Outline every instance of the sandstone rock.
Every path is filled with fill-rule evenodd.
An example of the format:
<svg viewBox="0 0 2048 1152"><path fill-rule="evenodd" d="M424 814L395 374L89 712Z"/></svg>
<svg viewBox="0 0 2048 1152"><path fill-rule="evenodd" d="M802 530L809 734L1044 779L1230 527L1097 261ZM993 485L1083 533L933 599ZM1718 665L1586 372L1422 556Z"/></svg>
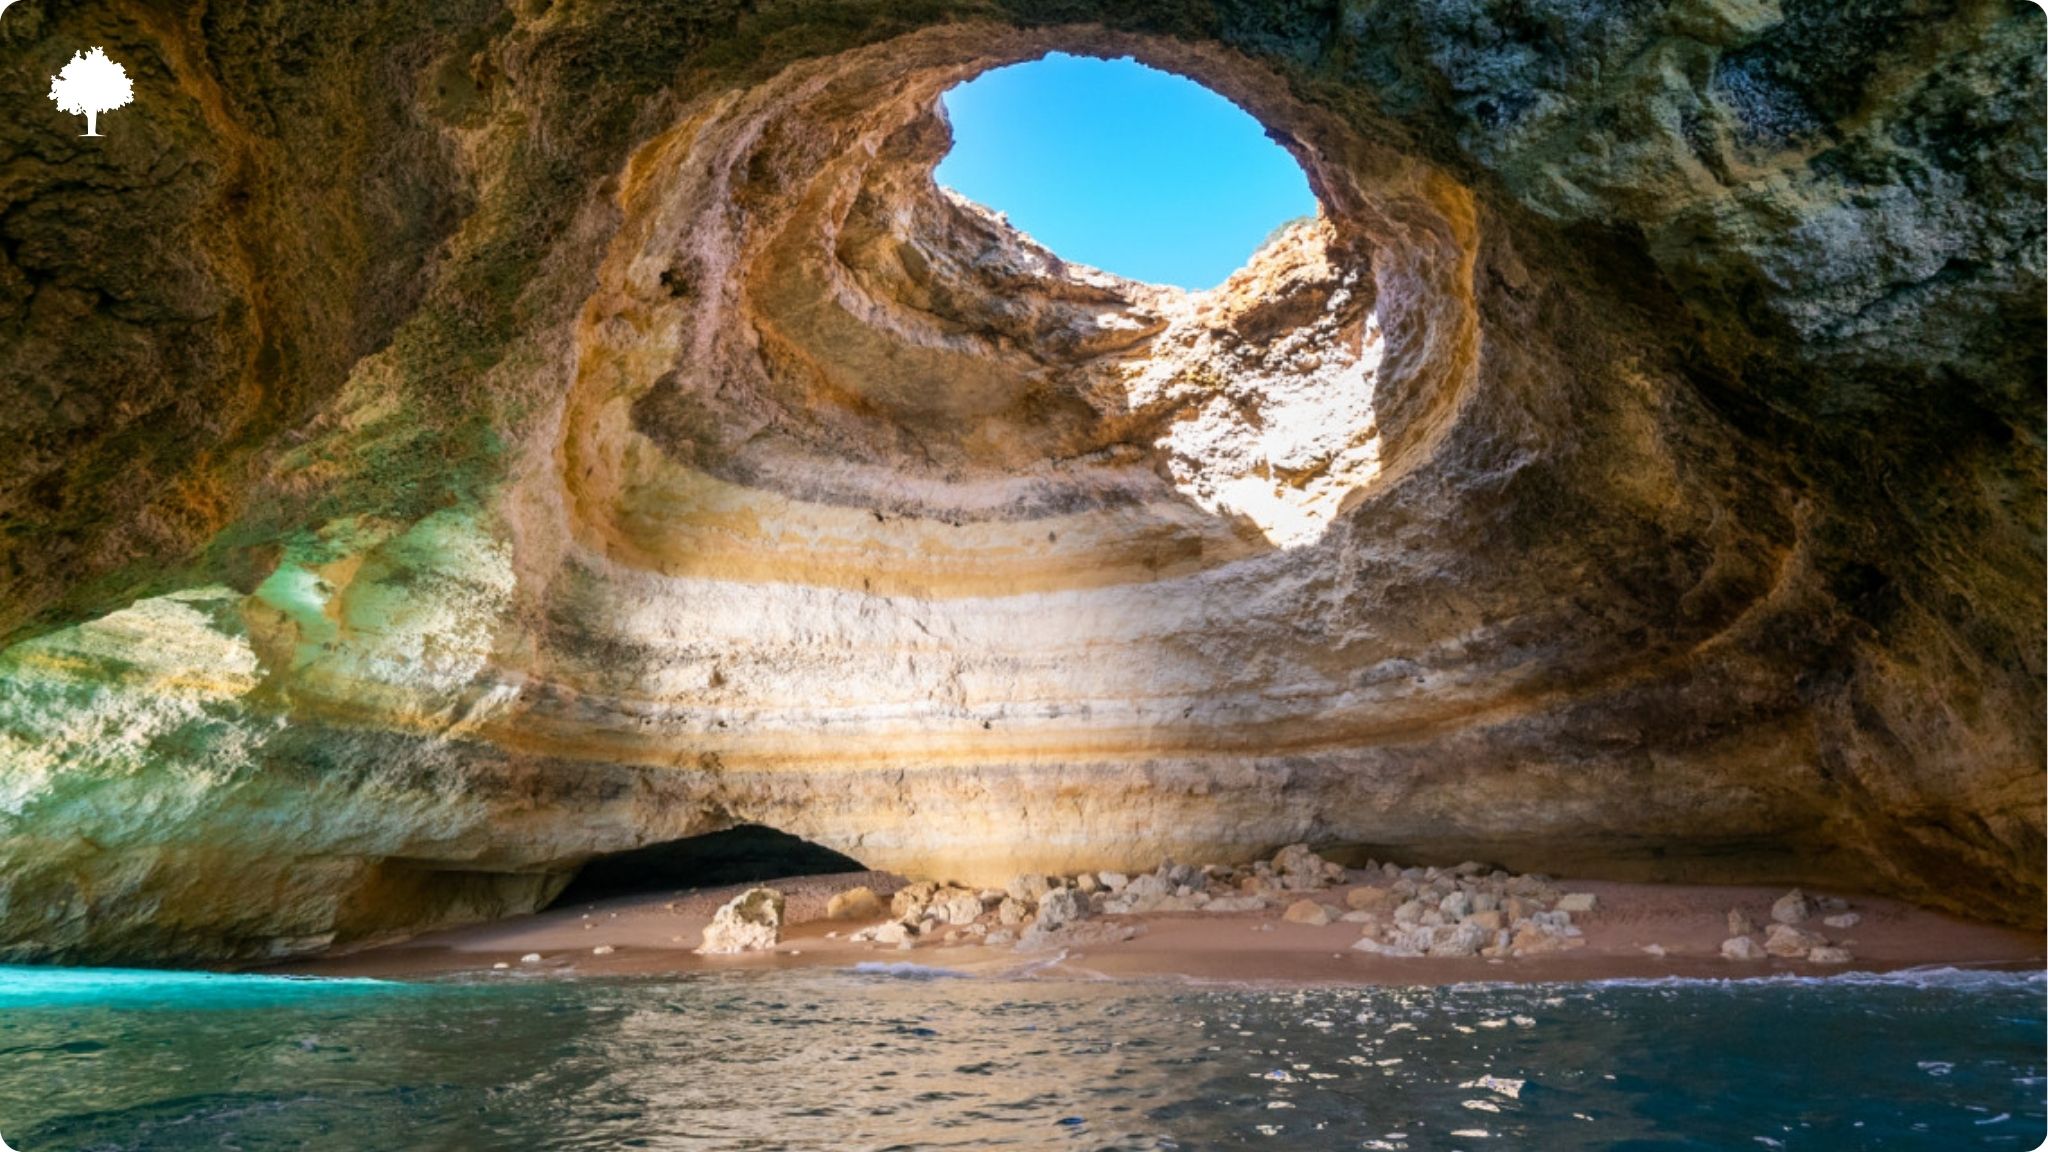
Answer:
<svg viewBox="0 0 2048 1152"><path fill-rule="evenodd" d="M1433 956L1459 957L1474 956L1492 939L1492 933L1472 924L1443 925L1433 930L1428 951Z"/></svg>
<svg viewBox="0 0 2048 1152"><path fill-rule="evenodd" d="M1847 949L1833 946L1820 946L1812 949L1805 955L1808 961L1817 964L1844 964L1853 961L1853 956Z"/></svg>
<svg viewBox="0 0 2048 1152"><path fill-rule="evenodd" d="M877 894L870 887L860 886L835 894L827 901L826 918L833 920L870 920L880 918L885 912L885 907Z"/></svg>
<svg viewBox="0 0 2048 1152"><path fill-rule="evenodd" d="M783 896L773 889L756 887L735 897L716 911L711 922L703 931L702 944L696 951L701 954L728 954L770 948L779 942L784 906Z"/></svg>
<svg viewBox="0 0 2048 1152"><path fill-rule="evenodd" d="M1013 897L1006 897L998 907L998 919L1001 926L1014 928L1024 923L1031 916L1031 906L1024 902Z"/></svg>
<svg viewBox="0 0 2048 1152"><path fill-rule="evenodd" d="M615 950L611 945L598 945L592 948L593 955L601 956L613 954Z"/></svg>
<svg viewBox="0 0 2048 1152"><path fill-rule="evenodd" d="M1774 923L1769 927L1764 944L1765 951L1774 956L1787 957L1802 957L1815 948L1825 946L1828 942L1818 935L1802 931L1784 923Z"/></svg>
<svg viewBox="0 0 2048 1152"><path fill-rule="evenodd" d="M275 4L289 22L129 19L121 5L7 26L23 61L103 29L152 66L146 164L95 148L40 153L43 128L12 120L6 276L9 443L0 482L0 762L35 833L0 844L0 957L248 959L539 908L584 861L745 816L888 869L974 881L1163 849L1233 859L1298 835L1581 869L1665 858L1704 881L1752 876L1760 861L1716 849L1796 827L1773 848L1810 883L1879 883L1946 907L2039 925L2043 906L2040 467L2038 20L2022 6L1709 5L1445 3L1193 6L808 3L773 20L634 18L634 5L592 0L567 17L515 6ZM1291 142L1328 202L1204 300L1076 269L933 184L942 90L987 64L1109 48L1197 74ZM1777 786L1769 770L1819 753L1856 767L1824 788ZM1575 766L1569 803L1530 789L1529 764ZM279 42L319 45L300 68L265 60ZM97 235L109 203L143 226ZM471 67L475 100L441 82Z"/></svg>
<svg viewBox="0 0 2048 1152"><path fill-rule="evenodd" d="M1120 893L1129 882L1129 877L1124 873L1112 871L1102 871L1097 874L1097 878L1104 888L1113 893Z"/></svg>
<svg viewBox="0 0 2048 1152"><path fill-rule="evenodd" d="M938 886L931 882L916 882L900 889L892 895L889 914L895 918L910 921L922 918L929 903L936 893Z"/></svg>
<svg viewBox="0 0 2048 1152"><path fill-rule="evenodd" d="M1283 918L1289 922L1313 926L1324 926L1332 923L1334 917L1329 907L1312 900L1303 899L1290 904L1283 913Z"/></svg>
<svg viewBox="0 0 2048 1152"><path fill-rule="evenodd" d="M1448 922L1460 920L1471 911L1471 900L1468 894L1461 891L1456 891L1443 896L1439 904L1439 911Z"/></svg>
<svg viewBox="0 0 2048 1152"><path fill-rule="evenodd" d="M1861 920L1860 914L1853 912L1846 912L1829 916L1823 918L1823 924L1831 928L1844 929L1855 927Z"/></svg>
<svg viewBox="0 0 2048 1152"><path fill-rule="evenodd" d="M1559 897L1556 906L1557 910L1572 913L1589 913L1595 910L1597 899L1594 893L1568 893Z"/></svg>
<svg viewBox="0 0 2048 1152"><path fill-rule="evenodd" d="M1464 922L1478 927L1483 930L1490 932L1503 929L1506 925L1504 914L1500 910L1474 911L1466 916Z"/></svg>
<svg viewBox="0 0 2048 1152"><path fill-rule="evenodd" d="M1349 909L1376 912L1390 911L1398 902L1391 891L1385 888L1371 887L1355 887L1348 890L1345 895L1345 904Z"/></svg>
<svg viewBox="0 0 2048 1152"><path fill-rule="evenodd" d="M975 893L956 889L940 894L932 906L935 917L940 923L959 926L973 923L983 912L981 898Z"/></svg>
<svg viewBox="0 0 2048 1152"><path fill-rule="evenodd" d="M520 963L529 965L541 963L543 958L538 952L531 952L520 956Z"/></svg>
<svg viewBox="0 0 2048 1152"><path fill-rule="evenodd" d="M1774 902L1771 909L1771 918L1779 924L1794 925L1803 922L1810 917L1811 911L1804 895L1800 890L1794 889Z"/></svg>
<svg viewBox="0 0 2048 1152"><path fill-rule="evenodd" d="M1750 917L1738 909L1729 909L1726 919L1727 929L1730 936L1746 936L1756 931L1756 927Z"/></svg>
<svg viewBox="0 0 2048 1152"><path fill-rule="evenodd" d="M1077 875L1074 879L1074 886L1076 890L1085 895L1092 894L1101 889L1102 885L1094 874L1085 872Z"/></svg>
<svg viewBox="0 0 2048 1152"><path fill-rule="evenodd" d="M1050 932L1059 930L1084 918L1087 912L1076 893L1070 889L1055 889L1047 892L1040 898L1037 908L1037 917L1033 927L1040 932Z"/></svg>
<svg viewBox="0 0 2048 1152"><path fill-rule="evenodd" d="M1320 887L1330 880L1333 868L1340 877L1342 870L1311 850L1304 844L1293 844L1282 849L1274 857L1272 863L1275 870L1281 874L1287 888L1302 889Z"/></svg>
<svg viewBox="0 0 2048 1152"><path fill-rule="evenodd" d="M1135 877L1118 894L1136 907L1147 901L1163 900L1174 895L1177 888L1169 880L1156 874L1148 874Z"/></svg>
<svg viewBox="0 0 2048 1152"><path fill-rule="evenodd" d="M1753 938L1746 936L1728 938L1722 944L1720 950L1722 956L1728 959L1749 961L1766 959L1766 952Z"/></svg>
<svg viewBox="0 0 2048 1152"><path fill-rule="evenodd" d="M1035 907L1039 900L1055 886L1046 875L1035 873L1026 873L1015 877L1005 886L1009 897L1029 906Z"/></svg>
<svg viewBox="0 0 2048 1152"><path fill-rule="evenodd" d="M1423 914L1426 910L1424 905L1418 900L1409 900L1396 907L1392 914L1394 920L1398 923L1404 925L1413 925L1419 923Z"/></svg>
<svg viewBox="0 0 2048 1152"><path fill-rule="evenodd" d="M1513 932L1510 943L1510 952L1516 956L1536 956L1549 954L1565 950L1564 937L1538 927L1532 926Z"/></svg>
<svg viewBox="0 0 2048 1152"><path fill-rule="evenodd" d="M904 945L910 943L915 933L910 926L900 921L891 920L855 934L855 939L863 939L886 945Z"/></svg>

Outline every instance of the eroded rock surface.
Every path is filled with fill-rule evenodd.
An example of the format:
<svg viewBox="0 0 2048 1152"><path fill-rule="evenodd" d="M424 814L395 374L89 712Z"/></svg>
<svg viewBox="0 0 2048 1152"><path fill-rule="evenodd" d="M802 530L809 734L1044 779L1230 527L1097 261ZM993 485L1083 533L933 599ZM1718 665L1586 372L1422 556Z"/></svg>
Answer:
<svg viewBox="0 0 2048 1152"><path fill-rule="evenodd" d="M22 0L3 22L0 227L0 657L0 957L248 960L534 908L591 855L748 822L781 828L879 867L962 882L1260 856L1295 840L1577 874L1869 886L2020 923L2042 917L2042 16L2010 3L1375 3L1104 6L1097 26L1075 5L691 4L212 5L185 20L144 4ZM936 96L977 71L1052 50L1136 55L1230 95L1298 155L1324 206L1217 291L1193 296L1070 266L930 181L947 139ZM82 44L100 44L135 77L136 99L95 143L75 140L32 83Z"/></svg>

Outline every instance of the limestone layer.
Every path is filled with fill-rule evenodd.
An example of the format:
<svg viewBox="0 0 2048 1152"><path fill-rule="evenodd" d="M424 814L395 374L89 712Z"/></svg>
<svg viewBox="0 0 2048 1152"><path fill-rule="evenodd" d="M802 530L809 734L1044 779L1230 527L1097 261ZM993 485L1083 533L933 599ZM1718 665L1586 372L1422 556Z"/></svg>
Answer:
<svg viewBox="0 0 2048 1152"><path fill-rule="evenodd" d="M2043 895L2042 18L2021 6L1738 2L1107 5L1001 3L214 5L178 19L151 5L20 3L0 26L9 114L0 118L0 423L14 444L0 477L0 959L252 960L535 908L596 853L758 822L887 869L952 881L1261 856L1282 844L1613 877L1796 882L1881 890L1999 920L2040 923ZM1188 294L1071 265L931 180L950 140L938 94L983 70L1053 51L1136 56L1239 101L1303 164L1321 203L1215 291ZM81 43L103 44L134 76L137 102L82 142L24 79Z"/></svg>

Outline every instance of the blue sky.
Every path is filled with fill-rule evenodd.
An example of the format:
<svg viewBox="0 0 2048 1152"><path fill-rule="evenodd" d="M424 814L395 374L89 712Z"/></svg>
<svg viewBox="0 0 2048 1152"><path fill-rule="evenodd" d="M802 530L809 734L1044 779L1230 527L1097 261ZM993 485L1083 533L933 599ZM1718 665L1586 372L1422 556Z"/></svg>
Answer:
<svg viewBox="0 0 2048 1152"><path fill-rule="evenodd" d="M943 95L956 143L935 173L938 182L1009 216L1011 223L1063 257L1135 279L1195 289L1214 287L1239 267L1276 225L1315 212L1315 202L1300 168L1245 111L1192 81L1123 59L1113 61L1057 55L985 73Z"/></svg>

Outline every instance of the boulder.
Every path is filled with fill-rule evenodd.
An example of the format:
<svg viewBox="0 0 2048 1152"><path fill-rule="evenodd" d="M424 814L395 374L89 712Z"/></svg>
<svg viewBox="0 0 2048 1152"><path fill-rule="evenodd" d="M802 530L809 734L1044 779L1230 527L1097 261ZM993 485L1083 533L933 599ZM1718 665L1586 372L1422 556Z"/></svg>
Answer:
<svg viewBox="0 0 2048 1152"><path fill-rule="evenodd" d="M1473 925L1488 932L1497 931L1506 926L1503 913L1499 910L1474 911L1465 917L1464 923Z"/></svg>
<svg viewBox="0 0 2048 1152"><path fill-rule="evenodd" d="M933 915L940 923L959 926L973 923L983 913L982 903L977 893L959 889L941 892L930 907Z"/></svg>
<svg viewBox="0 0 2048 1152"><path fill-rule="evenodd" d="M1771 909L1771 918L1779 924L1794 925L1804 922L1811 916L1811 909L1803 892L1795 888L1774 902Z"/></svg>
<svg viewBox="0 0 2048 1152"><path fill-rule="evenodd" d="M1860 923L1861 915L1852 911L1838 914L1823 918L1823 924L1829 927L1839 929L1849 929Z"/></svg>
<svg viewBox="0 0 2048 1152"><path fill-rule="evenodd" d="M1389 889L1373 887L1356 887L1346 892L1345 901L1347 907L1354 910L1381 912L1390 910L1398 901Z"/></svg>
<svg viewBox="0 0 2048 1152"><path fill-rule="evenodd" d="M864 931L865 938L877 943L888 945L906 945L910 943L914 933L913 929L906 923L899 921L889 921Z"/></svg>
<svg viewBox="0 0 2048 1152"><path fill-rule="evenodd" d="M1026 873L1013 878L1006 887L1009 897L1034 907L1042 896L1053 888L1053 883L1044 874Z"/></svg>
<svg viewBox="0 0 2048 1152"><path fill-rule="evenodd" d="M1592 913L1597 905L1597 896L1592 893L1577 892L1561 895L1556 905L1558 910L1570 913Z"/></svg>
<svg viewBox="0 0 2048 1152"><path fill-rule="evenodd" d="M1518 957L1542 955L1562 951L1565 947L1564 938L1534 925L1515 931L1510 942L1510 953Z"/></svg>
<svg viewBox="0 0 2048 1152"><path fill-rule="evenodd" d="M1846 964L1854 958L1847 949L1835 946L1821 946L1811 949L1806 956L1807 961L1817 964Z"/></svg>
<svg viewBox="0 0 2048 1152"><path fill-rule="evenodd" d="M1087 915L1086 907L1076 892L1071 889L1060 888L1047 891L1039 900L1034 928L1041 933L1056 931L1082 919Z"/></svg>
<svg viewBox="0 0 2048 1152"><path fill-rule="evenodd" d="M1477 955L1481 948L1491 942L1492 934L1475 925L1467 924L1440 926L1432 931L1429 953L1434 956L1461 957Z"/></svg>
<svg viewBox="0 0 2048 1152"><path fill-rule="evenodd" d="M1815 948L1825 946L1828 942L1818 935L1806 932L1783 923L1775 923L1768 929L1764 945L1765 951L1774 956L1793 958L1802 957Z"/></svg>
<svg viewBox="0 0 2048 1152"><path fill-rule="evenodd" d="M1392 915L1396 922L1403 925L1413 925L1419 922L1426 907L1418 900L1408 900L1395 908Z"/></svg>
<svg viewBox="0 0 2048 1152"><path fill-rule="evenodd" d="M1006 897L997 908L998 922L1005 927L1015 927L1021 925L1031 916L1031 906L1013 897Z"/></svg>
<svg viewBox="0 0 2048 1152"><path fill-rule="evenodd" d="M697 950L700 954L729 954L771 948L778 942L783 919L784 899L780 893L770 888L756 887L738 896L717 910L710 924L704 929L702 944Z"/></svg>
<svg viewBox="0 0 2048 1152"><path fill-rule="evenodd" d="M1303 844L1292 844L1280 850L1273 858L1273 867L1285 879L1287 888L1319 887L1326 881L1333 866L1341 873L1341 866L1334 866Z"/></svg>
<svg viewBox="0 0 2048 1152"><path fill-rule="evenodd" d="M1442 897L1439 903L1439 910L1447 921L1454 922L1461 920L1471 911L1471 900L1469 895L1462 891L1454 891Z"/></svg>
<svg viewBox="0 0 2048 1152"><path fill-rule="evenodd" d="M1290 904L1283 914L1283 918L1289 922L1314 926L1324 926L1330 924L1334 918L1329 907L1311 900L1303 899Z"/></svg>
<svg viewBox="0 0 2048 1152"><path fill-rule="evenodd" d="M1217 913L1239 913L1260 911L1266 907L1265 899L1258 896L1226 896L1209 899L1202 907L1203 911Z"/></svg>
<svg viewBox="0 0 2048 1152"><path fill-rule="evenodd" d="M1120 892L1129 882L1129 877L1125 874L1118 872L1104 871L1097 874L1098 881L1104 888L1113 893Z"/></svg>
<svg viewBox="0 0 2048 1152"><path fill-rule="evenodd" d="M893 895L890 907L890 916L900 919L914 920L922 917L927 905L937 890L937 884L926 881L905 886Z"/></svg>
<svg viewBox="0 0 2048 1152"><path fill-rule="evenodd" d="M876 920L885 914L885 908L879 896L870 887L863 886L836 893L829 899L826 910L827 920Z"/></svg>
<svg viewBox="0 0 2048 1152"><path fill-rule="evenodd" d="M1721 955L1725 958L1735 960L1752 961L1765 959L1766 953L1753 938L1746 936L1736 936L1723 941L1720 949Z"/></svg>
<svg viewBox="0 0 2048 1152"><path fill-rule="evenodd" d="M1753 922L1750 917L1739 909L1729 909L1726 918L1727 929L1730 936L1746 936L1751 934L1756 930Z"/></svg>

